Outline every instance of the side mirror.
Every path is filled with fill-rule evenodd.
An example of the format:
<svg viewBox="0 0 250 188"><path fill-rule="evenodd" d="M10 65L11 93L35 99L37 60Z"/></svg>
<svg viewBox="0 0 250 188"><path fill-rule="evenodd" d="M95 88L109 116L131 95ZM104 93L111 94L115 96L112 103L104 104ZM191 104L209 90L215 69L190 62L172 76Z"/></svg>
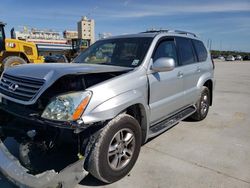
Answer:
<svg viewBox="0 0 250 188"><path fill-rule="evenodd" d="M165 58L160 58L155 61L152 66L151 69L152 70L156 72L164 72L173 70L175 67L175 60L172 58L167 58L163 57Z"/></svg>

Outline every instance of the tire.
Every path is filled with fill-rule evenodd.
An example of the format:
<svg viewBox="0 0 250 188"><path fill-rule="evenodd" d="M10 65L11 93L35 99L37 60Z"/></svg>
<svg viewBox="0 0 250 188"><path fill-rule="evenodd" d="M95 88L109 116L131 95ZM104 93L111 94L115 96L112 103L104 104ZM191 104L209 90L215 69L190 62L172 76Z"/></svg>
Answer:
<svg viewBox="0 0 250 188"><path fill-rule="evenodd" d="M139 124L132 116L125 114L120 114L115 118L110 121L101 131L96 141L93 145L87 158L86 157L87 169L91 175L105 183L111 183L116 181L122 178L128 174L133 167L138 157L140 152L141 142L141 129ZM126 138L128 139L126 142Z"/></svg>
<svg viewBox="0 0 250 188"><path fill-rule="evenodd" d="M16 56L8 56L10 57L6 57L3 61L4 69L12 67L18 65L22 64L26 64L27 63L23 58Z"/></svg>
<svg viewBox="0 0 250 188"><path fill-rule="evenodd" d="M200 121L206 118L207 115L209 110L210 102L211 98L209 90L207 87L203 86L202 89L200 98L197 102L196 105L197 109L195 113L190 116L191 119L196 121Z"/></svg>

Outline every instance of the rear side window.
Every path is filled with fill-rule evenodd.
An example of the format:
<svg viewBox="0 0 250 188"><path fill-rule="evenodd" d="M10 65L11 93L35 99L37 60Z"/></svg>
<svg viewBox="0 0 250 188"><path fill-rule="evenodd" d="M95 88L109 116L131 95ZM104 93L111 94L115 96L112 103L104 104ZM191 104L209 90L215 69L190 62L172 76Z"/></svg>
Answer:
<svg viewBox="0 0 250 188"><path fill-rule="evenodd" d="M179 37L176 38L178 52L179 54L180 61L181 65L186 65L191 64L197 62L193 47L191 39Z"/></svg>
<svg viewBox="0 0 250 188"><path fill-rule="evenodd" d="M203 43L203 42L197 40L193 40L194 45L198 58L198 60L199 62L206 61L207 57L207 51Z"/></svg>

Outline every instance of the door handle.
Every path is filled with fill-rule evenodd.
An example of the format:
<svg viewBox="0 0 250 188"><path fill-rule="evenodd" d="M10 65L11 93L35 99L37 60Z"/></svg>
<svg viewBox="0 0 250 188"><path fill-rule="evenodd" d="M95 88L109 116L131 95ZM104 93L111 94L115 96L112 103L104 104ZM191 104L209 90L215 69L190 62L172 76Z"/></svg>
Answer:
<svg viewBox="0 0 250 188"><path fill-rule="evenodd" d="M198 66L196 70L197 72L201 72L201 68Z"/></svg>
<svg viewBox="0 0 250 188"><path fill-rule="evenodd" d="M177 76L178 78L182 78L183 77L183 73L180 71L179 71Z"/></svg>

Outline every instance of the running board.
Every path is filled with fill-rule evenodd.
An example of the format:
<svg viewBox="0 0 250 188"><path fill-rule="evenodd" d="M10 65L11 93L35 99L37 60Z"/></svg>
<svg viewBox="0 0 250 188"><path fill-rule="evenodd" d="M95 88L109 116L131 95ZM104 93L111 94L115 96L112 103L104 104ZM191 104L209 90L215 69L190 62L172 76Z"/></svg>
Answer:
<svg viewBox="0 0 250 188"><path fill-rule="evenodd" d="M151 138L156 136L160 134L168 129L172 127L178 123L182 120L188 117L196 111L196 107L195 106L191 106L175 114L164 120L159 123L156 124L149 128L149 134L148 138Z"/></svg>

